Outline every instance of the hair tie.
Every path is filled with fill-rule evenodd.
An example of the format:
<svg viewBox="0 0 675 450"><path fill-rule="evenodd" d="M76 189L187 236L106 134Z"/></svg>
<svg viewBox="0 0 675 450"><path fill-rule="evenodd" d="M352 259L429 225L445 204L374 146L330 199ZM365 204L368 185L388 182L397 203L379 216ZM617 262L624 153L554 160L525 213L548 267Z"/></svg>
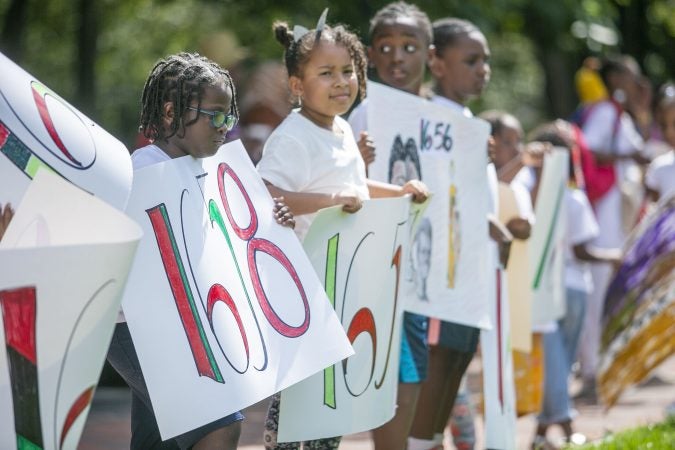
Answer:
<svg viewBox="0 0 675 450"><path fill-rule="evenodd" d="M318 21L316 27L316 35L315 42L318 42L320 40L321 34L325 26L328 9L329 8L325 8ZM296 43L301 40L304 36L310 32L307 28L299 25L295 25L293 29L293 36Z"/></svg>

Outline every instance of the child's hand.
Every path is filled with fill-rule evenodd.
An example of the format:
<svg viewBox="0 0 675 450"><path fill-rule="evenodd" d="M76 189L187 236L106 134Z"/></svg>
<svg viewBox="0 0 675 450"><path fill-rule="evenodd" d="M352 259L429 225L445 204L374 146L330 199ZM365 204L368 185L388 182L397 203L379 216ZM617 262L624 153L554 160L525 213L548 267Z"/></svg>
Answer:
<svg viewBox="0 0 675 450"><path fill-rule="evenodd" d="M277 197L273 198L274 202L274 206L273 210L275 219L280 225L288 227L292 229L295 227L295 222L293 214L288 206L285 202L284 197Z"/></svg>
<svg viewBox="0 0 675 450"><path fill-rule="evenodd" d="M332 195L334 205L342 205L342 210L348 213L354 213L361 209L362 205L362 200L355 194L349 191L348 191Z"/></svg>
<svg viewBox="0 0 675 450"><path fill-rule="evenodd" d="M360 134L359 140L357 144L363 160L367 166L372 163L375 159L375 148L373 140L369 136L366 131L362 131Z"/></svg>
<svg viewBox="0 0 675 450"><path fill-rule="evenodd" d="M9 203L3 208L0 204L0 240L1 240L14 214L14 211Z"/></svg>
<svg viewBox="0 0 675 450"><path fill-rule="evenodd" d="M513 237L507 228L490 213L488 217L489 232L490 238L498 244L500 262L504 268L506 268L510 254L510 249Z"/></svg>
<svg viewBox="0 0 675 450"><path fill-rule="evenodd" d="M506 227L513 236L515 238L521 240L525 240L529 238L531 233L531 226L530 222L526 219L520 217L516 217L511 219L506 223Z"/></svg>
<svg viewBox="0 0 675 450"><path fill-rule="evenodd" d="M522 157L522 161L525 166L536 168L541 168L543 165L544 155L552 150L552 146L548 143L534 141L529 143L525 146L524 151Z"/></svg>
<svg viewBox="0 0 675 450"><path fill-rule="evenodd" d="M412 194L412 198L413 202L418 203L423 203L429 196L429 191L427 187L424 183L419 180L411 180L401 187L401 195Z"/></svg>

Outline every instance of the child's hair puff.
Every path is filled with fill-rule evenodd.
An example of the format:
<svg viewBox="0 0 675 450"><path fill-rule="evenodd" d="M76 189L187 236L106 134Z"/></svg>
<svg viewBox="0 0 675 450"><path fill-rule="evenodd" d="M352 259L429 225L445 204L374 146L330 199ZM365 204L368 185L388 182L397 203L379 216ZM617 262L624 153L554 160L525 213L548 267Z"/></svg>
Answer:
<svg viewBox="0 0 675 450"><path fill-rule="evenodd" d="M302 78L303 66L309 59L317 41L317 33L315 29L310 30L296 41L293 32L288 23L281 21L275 21L272 26L276 39L285 47L284 59L288 75ZM342 25L330 26L326 24L319 36L319 41L331 42L346 48L354 64L359 86L360 97L364 99L366 92L366 74L367 66L365 50L357 35L349 31Z"/></svg>
<svg viewBox="0 0 675 450"><path fill-rule="evenodd" d="M141 101L142 105L139 129L146 138L153 140L163 140L177 134L179 130L194 123L198 118L184 124L182 118L185 111L192 101L196 101L198 109L200 107L204 88L225 81L232 94L232 113L238 118L239 114L236 98L236 92L234 84L229 72L213 61L196 53L181 52L159 60L151 70L144 86ZM165 130L162 122L164 114L164 106L165 102L172 102L175 112L169 131Z"/></svg>

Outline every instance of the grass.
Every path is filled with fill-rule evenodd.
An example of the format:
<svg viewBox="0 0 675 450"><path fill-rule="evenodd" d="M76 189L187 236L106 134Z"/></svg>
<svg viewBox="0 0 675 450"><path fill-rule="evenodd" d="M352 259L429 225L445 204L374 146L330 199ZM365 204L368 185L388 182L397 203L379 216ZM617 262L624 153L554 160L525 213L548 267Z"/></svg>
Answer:
<svg viewBox="0 0 675 450"><path fill-rule="evenodd" d="M601 450L630 450L634 449L647 450L675 449L675 415L670 415L665 421L657 424L641 427L606 436L602 440L579 447L568 447L569 449L588 450L592 449Z"/></svg>

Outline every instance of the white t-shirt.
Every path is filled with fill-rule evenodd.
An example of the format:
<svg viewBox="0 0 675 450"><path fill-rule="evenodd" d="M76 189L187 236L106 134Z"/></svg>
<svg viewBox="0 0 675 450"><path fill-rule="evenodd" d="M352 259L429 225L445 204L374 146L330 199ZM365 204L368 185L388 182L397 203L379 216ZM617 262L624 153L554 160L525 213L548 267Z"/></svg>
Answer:
<svg viewBox="0 0 675 450"><path fill-rule="evenodd" d="M153 144L151 144L137 149L131 154L132 166L134 171L150 165L167 161L173 159L160 148Z"/></svg>
<svg viewBox="0 0 675 450"><path fill-rule="evenodd" d="M573 247L583 243L590 243L599 233L599 227L588 199L585 193L579 189L567 188L565 192L565 199L567 210L567 214L565 238L565 286L574 289L590 293L593 287L589 263L579 260L574 256Z"/></svg>
<svg viewBox="0 0 675 450"><path fill-rule="evenodd" d="M595 153L626 155L642 149L643 141L630 116L624 112L620 116L618 130L614 132L617 115L617 109L609 100L597 104L590 112L583 126L583 133L589 148ZM625 238L622 222L622 202L619 186L623 185L627 192L635 192L636 198L641 196L640 191L642 186L641 172L637 164L629 159L618 161L614 164L617 182L607 193L594 204L596 216L602 233L593 243L599 247L612 248L621 246Z"/></svg>
<svg viewBox="0 0 675 450"><path fill-rule="evenodd" d="M661 198L666 198L675 195L675 148L667 153L655 158L648 167L645 176L645 183L648 188L659 192Z"/></svg>
<svg viewBox="0 0 675 450"><path fill-rule="evenodd" d="M530 191L523 185L512 180L509 186L513 190L519 215L520 217L528 220L532 224L534 223L535 219Z"/></svg>
<svg viewBox="0 0 675 450"><path fill-rule="evenodd" d="M466 117L472 117L474 116L470 109L467 107L447 98L438 95L434 95L431 100L433 103L438 104L442 106L450 108L462 114Z"/></svg>
<svg viewBox="0 0 675 450"><path fill-rule="evenodd" d="M615 153L621 155L629 154L642 148L643 144L643 140L636 128L630 116L624 112L622 113L616 134L614 134L614 129L616 121L617 108L609 101L599 103L592 108L583 126L583 133L588 146L592 151L606 154L611 153Z"/></svg>
<svg viewBox="0 0 675 450"><path fill-rule="evenodd" d="M335 132L319 127L297 111L293 111L275 130L265 144L262 157L257 167L258 172L262 178L278 188L294 192L336 194L348 190L354 192L362 199L369 199L369 193L366 181L365 167L349 124L338 116L334 120L339 131ZM295 231L298 237L303 240L315 214L295 215L296 224Z"/></svg>
<svg viewBox="0 0 675 450"><path fill-rule="evenodd" d="M519 171L513 179L511 184L517 184L521 186L531 193L535 186L536 182L536 178L535 168L528 166L523 166Z"/></svg>
<svg viewBox="0 0 675 450"><path fill-rule="evenodd" d="M151 144L137 149L131 154L132 166L134 171L150 165L167 161L173 159L161 149L153 144ZM117 323L126 322L126 320L121 308L118 314Z"/></svg>

